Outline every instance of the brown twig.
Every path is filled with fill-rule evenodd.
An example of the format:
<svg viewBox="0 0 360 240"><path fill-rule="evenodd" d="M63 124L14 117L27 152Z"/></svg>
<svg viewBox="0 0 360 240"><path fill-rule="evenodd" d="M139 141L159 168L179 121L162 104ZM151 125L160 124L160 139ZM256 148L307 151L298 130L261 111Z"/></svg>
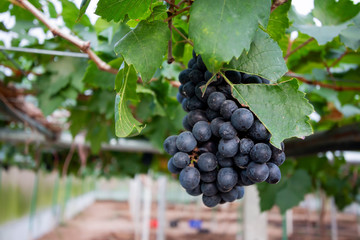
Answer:
<svg viewBox="0 0 360 240"><path fill-rule="evenodd" d="M192 46L194 46L193 42L189 39L178 29L173 25L171 25L172 29L174 29L185 41L186 42L190 44Z"/></svg>
<svg viewBox="0 0 360 240"><path fill-rule="evenodd" d="M286 61L288 57L300 49L308 44L314 40L316 40L312 37L310 38L306 41L297 47L293 50L286 54L286 56L284 58Z"/></svg>
<svg viewBox="0 0 360 240"><path fill-rule="evenodd" d="M170 85L171 85L176 88L179 88L181 84L180 82L176 81L170 81Z"/></svg>
<svg viewBox="0 0 360 240"><path fill-rule="evenodd" d="M72 143L69 151L67 155L63 166L62 177L65 177L67 174L68 168L74 153L77 145L74 140L73 143Z"/></svg>
<svg viewBox="0 0 360 240"><path fill-rule="evenodd" d="M170 31L170 39L168 41L168 50L167 59L167 63L170 64L175 60L172 54L172 18L170 18L168 22L168 27ZM175 0L170 0L170 8L168 14L169 18L170 17L173 15L174 11Z"/></svg>
<svg viewBox="0 0 360 240"><path fill-rule="evenodd" d="M163 21L166 22L167 22L172 18L178 15L179 15L184 12L187 11L192 7L189 6L187 7L186 7L178 11L174 11L174 13L170 16Z"/></svg>
<svg viewBox="0 0 360 240"><path fill-rule="evenodd" d="M281 5L286 3L287 2L289 1L287 0L274 0L274 1L271 7L271 12L272 12L278 7Z"/></svg>
<svg viewBox="0 0 360 240"><path fill-rule="evenodd" d="M293 42L291 39L292 38L289 38L288 45L286 53L286 56L289 55L289 54L291 51L292 46ZM287 64L287 60L289 59L285 58L284 59Z"/></svg>
<svg viewBox="0 0 360 240"><path fill-rule="evenodd" d="M347 49L344 53L339 56L330 66L330 67L334 67L335 66L341 61L343 57L347 55L347 54L351 52Z"/></svg>
<svg viewBox="0 0 360 240"><path fill-rule="evenodd" d="M56 26L50 23L50 22L45 15L30 3L29 1L25 0L16 0L16 2L20 4L22 6L29 11L52 32L54 36L59 36L63 38L71 43L77 47L83 52L88 54L90 59L94 61L100 70L109 72L115 74L117 74L118 70L113 68L109 65L103 61L91 50L90 46L90 42L86 42L70 34L66 33L62 31Z"/></svg>
<svg viewBox="0 0 360 240"><path fill-rule="evenodd" d="M293 77L299 80L300 81L310 85L315 85L326 88L332 89L338 91L360 91L360 87L344 86L340 86L328 84L322 82L310 80L307 79L302 76L296 74L290 71L286 73L285 76L292 77Z"/></svg>
<svg viewBox="0 0 360 240"><path fill-rule="evenodd" d="M181 7L177 5L173 2L175 1L169 0L165 0L165 2L166 2L172 7L174 7L178 9Z"/></svg>

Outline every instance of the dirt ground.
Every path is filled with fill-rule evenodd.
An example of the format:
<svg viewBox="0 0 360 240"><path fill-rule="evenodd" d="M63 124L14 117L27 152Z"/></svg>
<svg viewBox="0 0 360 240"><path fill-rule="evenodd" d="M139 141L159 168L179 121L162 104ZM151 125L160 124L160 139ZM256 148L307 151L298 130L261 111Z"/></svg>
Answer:
<svg viewBox="0 0 360 240"><path fill-rule="evenodd" d="M128 204L124 202L118 202L98 201L74 218L61 225L51 232L42 237L40 240L130 240L136 239L134 232L135 228L130 215ZM227 207L214 210L202 208L199 210L194 203L189 205L168 205L166 215L167 222L166 235L166 240L220 240L227 240L242 239L236 237L241 231L238 222L238 204L231 204ZM330 227L329 216L325 216L325 226L322 230L318 225L318 217L317 213L309 213L306 209L294 208L294 233L288 239L293 240L330 240ZM338 232L339 236L338 240L353 240L360 239L357 227L356 215L352 215L338 214ZM281 239L282 230L281 225L281 217L277 209L275 208L268 213L268 226L269 240L276 240ZM151 233L150 240L156 240L156 205L152 210ZM201 219L202 223L201 230L191 227L189 219Z"/></svg>

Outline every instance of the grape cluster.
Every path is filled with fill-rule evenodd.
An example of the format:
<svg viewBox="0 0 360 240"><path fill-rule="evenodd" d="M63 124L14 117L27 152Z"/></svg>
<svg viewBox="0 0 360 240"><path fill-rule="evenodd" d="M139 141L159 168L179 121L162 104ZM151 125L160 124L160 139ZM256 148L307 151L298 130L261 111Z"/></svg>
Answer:
<svg viewBox="0 0 360 240"><path fill-rule="evenodd" d="M193 57L188 63L188 69L182 71L179 76L180 85L177 99L188 114L183 118L183 125L186 130L178 135L169 136L164 142L164 150L172 156L168 162L168 168L171 173L179 174L180 185L192 196L202 195L202 201L206 206L211 207L227 202L232 202L243 197L244 193L244 186L246 186L265 181L273 185L280 181L281 175L279 167L285 160L285 155L283 151L272 146L269 142L271 135L265 127L249 109L240 105L231 95L231 86L219 75L214 76L207 69L201 57L193 52ZM263 83L268 85L269 81L260 77L234 71L227 71L224 76L234 84ZM203 93L202 89L211 78L213 79Z"/></svg>

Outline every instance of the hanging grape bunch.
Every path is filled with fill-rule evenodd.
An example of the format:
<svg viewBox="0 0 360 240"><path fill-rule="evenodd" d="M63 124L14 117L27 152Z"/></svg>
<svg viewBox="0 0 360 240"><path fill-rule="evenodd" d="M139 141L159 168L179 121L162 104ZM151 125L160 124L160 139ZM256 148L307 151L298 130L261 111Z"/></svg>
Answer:
<svg viewBox="0 0 360 240"><path fill-rule="evenodd" d="M180 183L187 193L193 196L198 196L202 194L202 201L208 207L213 207L220 203L232 202L243 197L244 193L244 186L266 181L271 184L280 182L281 174L279 167L285 160L285 155L283 151L272 146L269 142L271 135L265 127L249 109L240 105L231 93L231 87L221 75L214 76L208 71L201 57L193 52L193 57L188 63L188 69L182 71L179 76L180 85L177 99L188 114L183 118L183 125L186 130L177 136L170 136L164 142L164 150L172 156L168 162L168 168L171 173L178 174ZM232 71L227 71L224 76L234 84L263 83L268 85L269 81L258 76ZM202 89L210 79L212 80L203 94Z"/></svg>

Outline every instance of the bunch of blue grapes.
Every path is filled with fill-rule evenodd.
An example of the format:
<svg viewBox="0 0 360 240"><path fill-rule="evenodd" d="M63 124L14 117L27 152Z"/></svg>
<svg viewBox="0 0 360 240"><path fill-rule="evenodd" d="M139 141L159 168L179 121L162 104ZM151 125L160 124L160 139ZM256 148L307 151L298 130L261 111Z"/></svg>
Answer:
<svg viewBox="0 0 360 240"><path fill-rule="evenodd" d="M168 168L171 173L178 174L180 183L187 193L193 196L202 195L202 201L208 208L227 202L232 202L244 196L244 186L266 181L271 184L277 184L281 178L281 173L279 167L285 160L284 150L276 148L269 143L271 135L265 127L249 109L240 105L232 95L231 86L225 81L221 75L214 76L207 69L200 55L193 53L193 57L188 63L188 69L182 71L179 76L180 85L177 99L188 114L183 118L183 127L187 130L177 135L169 136L164 142L164 150L172 156L168 162ZM224 76L234 84L268 84L269 81L260 77L234 71L226 71ZM212 80L203 93L202 89L210 79Z"/></svg>

